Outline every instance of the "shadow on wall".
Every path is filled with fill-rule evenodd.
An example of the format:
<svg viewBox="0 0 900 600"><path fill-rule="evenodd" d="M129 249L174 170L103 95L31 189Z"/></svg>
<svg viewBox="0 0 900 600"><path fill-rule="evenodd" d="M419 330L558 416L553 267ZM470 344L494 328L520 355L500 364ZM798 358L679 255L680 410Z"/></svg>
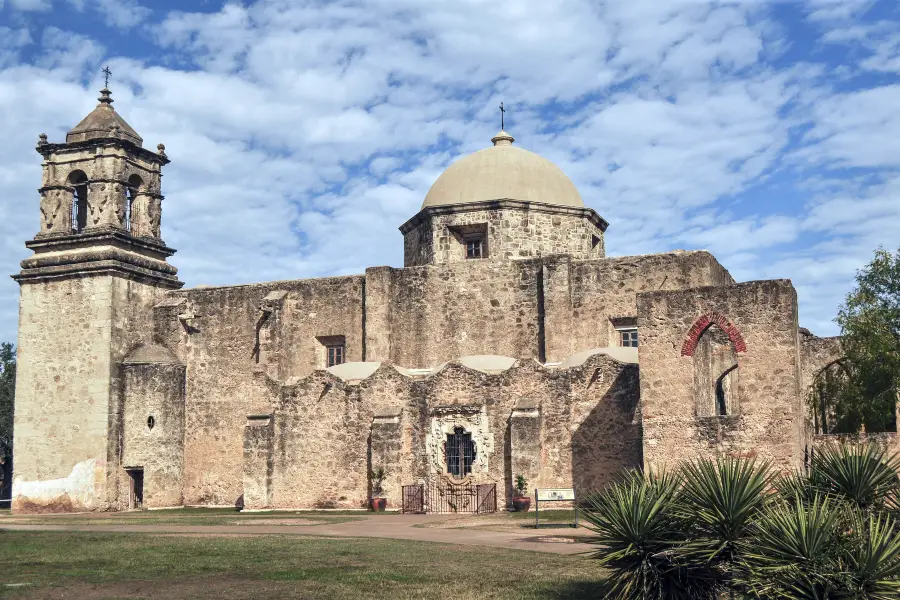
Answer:
<svg viewBox="0 0 900 600"><path fill-rule="evenodd" d="M572 437L572 469L573 485L579 497L592 490L597 490L614 480L626 469L641 467L643 463L642 446L642 426L638 412L639 396L638 365L630 365L621 371L600 399L577 428Z"/></svg>

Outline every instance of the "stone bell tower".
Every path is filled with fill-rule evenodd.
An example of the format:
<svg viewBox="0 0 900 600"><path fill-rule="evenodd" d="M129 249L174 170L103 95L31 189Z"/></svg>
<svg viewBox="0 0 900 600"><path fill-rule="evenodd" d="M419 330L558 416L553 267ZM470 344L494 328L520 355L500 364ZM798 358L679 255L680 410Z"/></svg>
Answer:
<svg viewBox="0 0 900 600"><path fill-rule="evenodd" d="M132 348L149 341L152 307L166 291L183 286L166 258L175 252L161 240L160 225L162 209L161 168L169 162L161 143L155 152L144 148L142 139L115 110L109 89L102 89L98 106L66 135L65 143L50 143L42 133L36 149L44 159L39 208L40 230L25 246L34 251L14 278L20 285L18 360L14 438L13 509L22 512L110 509L118 495L123 410L120 391L120 364Z"/></svg>

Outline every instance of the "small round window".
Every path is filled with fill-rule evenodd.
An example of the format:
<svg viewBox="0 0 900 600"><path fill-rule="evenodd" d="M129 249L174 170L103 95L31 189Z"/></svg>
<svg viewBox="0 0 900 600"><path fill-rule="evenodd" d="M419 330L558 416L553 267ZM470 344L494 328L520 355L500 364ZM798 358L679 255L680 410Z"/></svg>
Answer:
<svg viewBox="0 0 900 600"><path fill-rule="evenodd" d="M150 430L154 429L155 424L155 420L153 416L152 415L148 417L147 421L147 425Z"/></svg>

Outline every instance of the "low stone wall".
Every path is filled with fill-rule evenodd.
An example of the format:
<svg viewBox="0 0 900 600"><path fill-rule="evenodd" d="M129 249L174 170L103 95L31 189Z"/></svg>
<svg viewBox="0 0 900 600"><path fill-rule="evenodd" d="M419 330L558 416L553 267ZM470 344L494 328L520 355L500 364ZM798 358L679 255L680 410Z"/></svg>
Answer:
<svg viewBox="0 0 900 600"><path fill-rule="evenodd" d="M604 354L594 354L579 365L564 369L547 368L526 359L501 372L483 372L454 362L425 377L410 377L384 362L361 381L345 381L324 370L287 383L274 414L274 441L272 448L271 502L264 505L263 493L245 494L246 507L358 508L366 505L370 492L368 473L379 466L386 467L385 493L391 506L400 507L402 485L432 480L446 474L445 440L458 426L471 436L475 449L471 478L476 483L497 483L500 506L510 501L514 476L521 472L533 487L574 487L582 492L601 487L627 468L639 468L642 460L637 365L619 362ZM246 427L245 456L253 461L251 488L265 488L257 429Z"/></svg>

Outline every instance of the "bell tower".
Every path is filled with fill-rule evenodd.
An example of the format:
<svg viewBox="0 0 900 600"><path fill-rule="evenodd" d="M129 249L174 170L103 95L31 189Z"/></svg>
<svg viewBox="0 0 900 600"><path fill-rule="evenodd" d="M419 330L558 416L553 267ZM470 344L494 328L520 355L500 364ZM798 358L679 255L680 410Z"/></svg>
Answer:
<svg viewBox="0 0 900 600"><path fill-rule="evenodd" d="M163 199L161 188L162 167L169 162L161 143L155 152L144 148L141 136L114 110L110 90L102 89L97 107L67 134L64 143L52 143L41 133L36 150L43 157L39 207L40 231L25 245L35 254L21 263L22 271L12 277L20 284L16 409L14 427L15 460L13 478L13 510L25 512L113 509L121 494L119 489L123 410L121 396L120 365L131 349L150 340L152 308L168 290L181 288L176 269L165 260L175 252L162 241L160 228Z"/></svg>

